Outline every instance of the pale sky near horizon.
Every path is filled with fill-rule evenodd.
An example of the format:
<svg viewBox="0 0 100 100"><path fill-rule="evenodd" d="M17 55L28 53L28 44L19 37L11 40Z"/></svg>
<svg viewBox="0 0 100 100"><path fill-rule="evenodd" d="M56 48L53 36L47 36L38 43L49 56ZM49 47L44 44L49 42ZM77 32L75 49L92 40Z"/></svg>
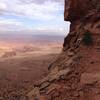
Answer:
<svg viewBox="0 0 100 100"><path fill-rule="evenodd" d="M21 33L28 32L26 33L30 32L34 34L53 34L51 35L58 34L63 35L69 32L69 27L70 23L64 21L64 14L63 16L64 10L64 0L10 0L0 0L0 33L5 33L10 32L10 31L14 33L15 32L19 32Z"/></svg>

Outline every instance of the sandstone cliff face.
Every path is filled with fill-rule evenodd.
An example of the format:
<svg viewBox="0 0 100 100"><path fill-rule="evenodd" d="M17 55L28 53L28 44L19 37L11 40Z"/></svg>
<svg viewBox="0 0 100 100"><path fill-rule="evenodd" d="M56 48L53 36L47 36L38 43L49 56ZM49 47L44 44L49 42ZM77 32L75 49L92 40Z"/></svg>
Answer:
<svg viewBox="0 0 100 100"><path fill-rule="evenodd" d="M100 100L100 52L100 0L65 0L65 10L64 17L65 21L71 21L70 32L66 38L65 38L63 46L63 50L61 54L59 56L56 61L53 62L49 67L49 73L46 77L35 84L33 90L28 93L26 97L26 100Z"/></svg>

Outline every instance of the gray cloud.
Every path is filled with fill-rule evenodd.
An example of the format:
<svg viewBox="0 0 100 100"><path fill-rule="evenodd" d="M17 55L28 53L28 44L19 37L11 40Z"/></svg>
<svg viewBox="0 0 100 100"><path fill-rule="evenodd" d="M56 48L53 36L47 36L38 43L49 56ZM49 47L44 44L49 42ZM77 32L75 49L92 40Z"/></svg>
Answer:
<svg viewBox="0 0 100 100"><path fill-rule="evenodd" d="M9 0L0 0L0 16L1 14L0 23L0 32L1 30L4 31L8 31L12 30L10 31L22 30L27 29L28 31L32 29L33 30L35 29L35 30L45 32L57 33L60 32L64 33L65 24L63 22L63 6L64 0L12 0L12 2L9 2ZM25 19L28 20L32 19L34 24L34 19L35 20L39 20L37 22L40 22L40 21L45 22L38 26L37 23L35 23L37 26L36 28L33 24L33 26L28 25L30 22L28 24L24 21ZM18 16L13 19L17 19L17 20L5 20L8 18L3 18L3 16L9 16L7 15L12 16ZM18 19L16 18L18 17L22 17L23 19L24 20ZM37 27L38 27L41 29L36 29ZM22 23L19 22L22 21ZM53 27L54 29L51 28Z"/></svg>
<svg viewBox="0 0 100 100"><path fill-rule="evenodd" d="M20 2L25 3L33 3L42 4L49 1L51 2L55 2L63 4L64 2L64 0L19 0Z"/></svg>
<svg viewBox="0 0 100 100"><path fill-rule="evenodd" d="M41 17L41 20L49 20L54 19L57 15L58 17L57 13L64 8L62 7L61 3L61 0L15 0L11 2L10 2L7 0L1 0L0 3L0 14L12 15L21 16L33 19L39 19L39 21ZM40 4L42 5L39 5Z"/></svg>

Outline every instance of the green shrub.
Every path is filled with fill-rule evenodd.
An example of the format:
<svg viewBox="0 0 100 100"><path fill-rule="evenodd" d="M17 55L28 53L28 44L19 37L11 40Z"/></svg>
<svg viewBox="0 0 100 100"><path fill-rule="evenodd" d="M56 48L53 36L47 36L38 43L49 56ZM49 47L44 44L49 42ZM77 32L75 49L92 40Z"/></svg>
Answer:
<svg viewBox="0 0 100 100"><path fill-rule="evenodd" d="M87 45L88 46L93 44L92 34L88 31L86 31L83 36L83 41L84 45Z"/></svg>

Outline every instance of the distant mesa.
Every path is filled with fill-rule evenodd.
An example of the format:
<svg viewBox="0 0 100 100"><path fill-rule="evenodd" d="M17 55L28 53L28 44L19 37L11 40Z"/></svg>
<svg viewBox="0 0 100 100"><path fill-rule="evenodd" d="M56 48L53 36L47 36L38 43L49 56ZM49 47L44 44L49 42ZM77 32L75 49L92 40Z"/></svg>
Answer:
<svg viewBox="0 0 100 100"><path fill-rule="evenodd" d="M5 52L2 56L2 58L6 58L16 56L16 52L14 51L7 51L9 52Z"/></svg>

